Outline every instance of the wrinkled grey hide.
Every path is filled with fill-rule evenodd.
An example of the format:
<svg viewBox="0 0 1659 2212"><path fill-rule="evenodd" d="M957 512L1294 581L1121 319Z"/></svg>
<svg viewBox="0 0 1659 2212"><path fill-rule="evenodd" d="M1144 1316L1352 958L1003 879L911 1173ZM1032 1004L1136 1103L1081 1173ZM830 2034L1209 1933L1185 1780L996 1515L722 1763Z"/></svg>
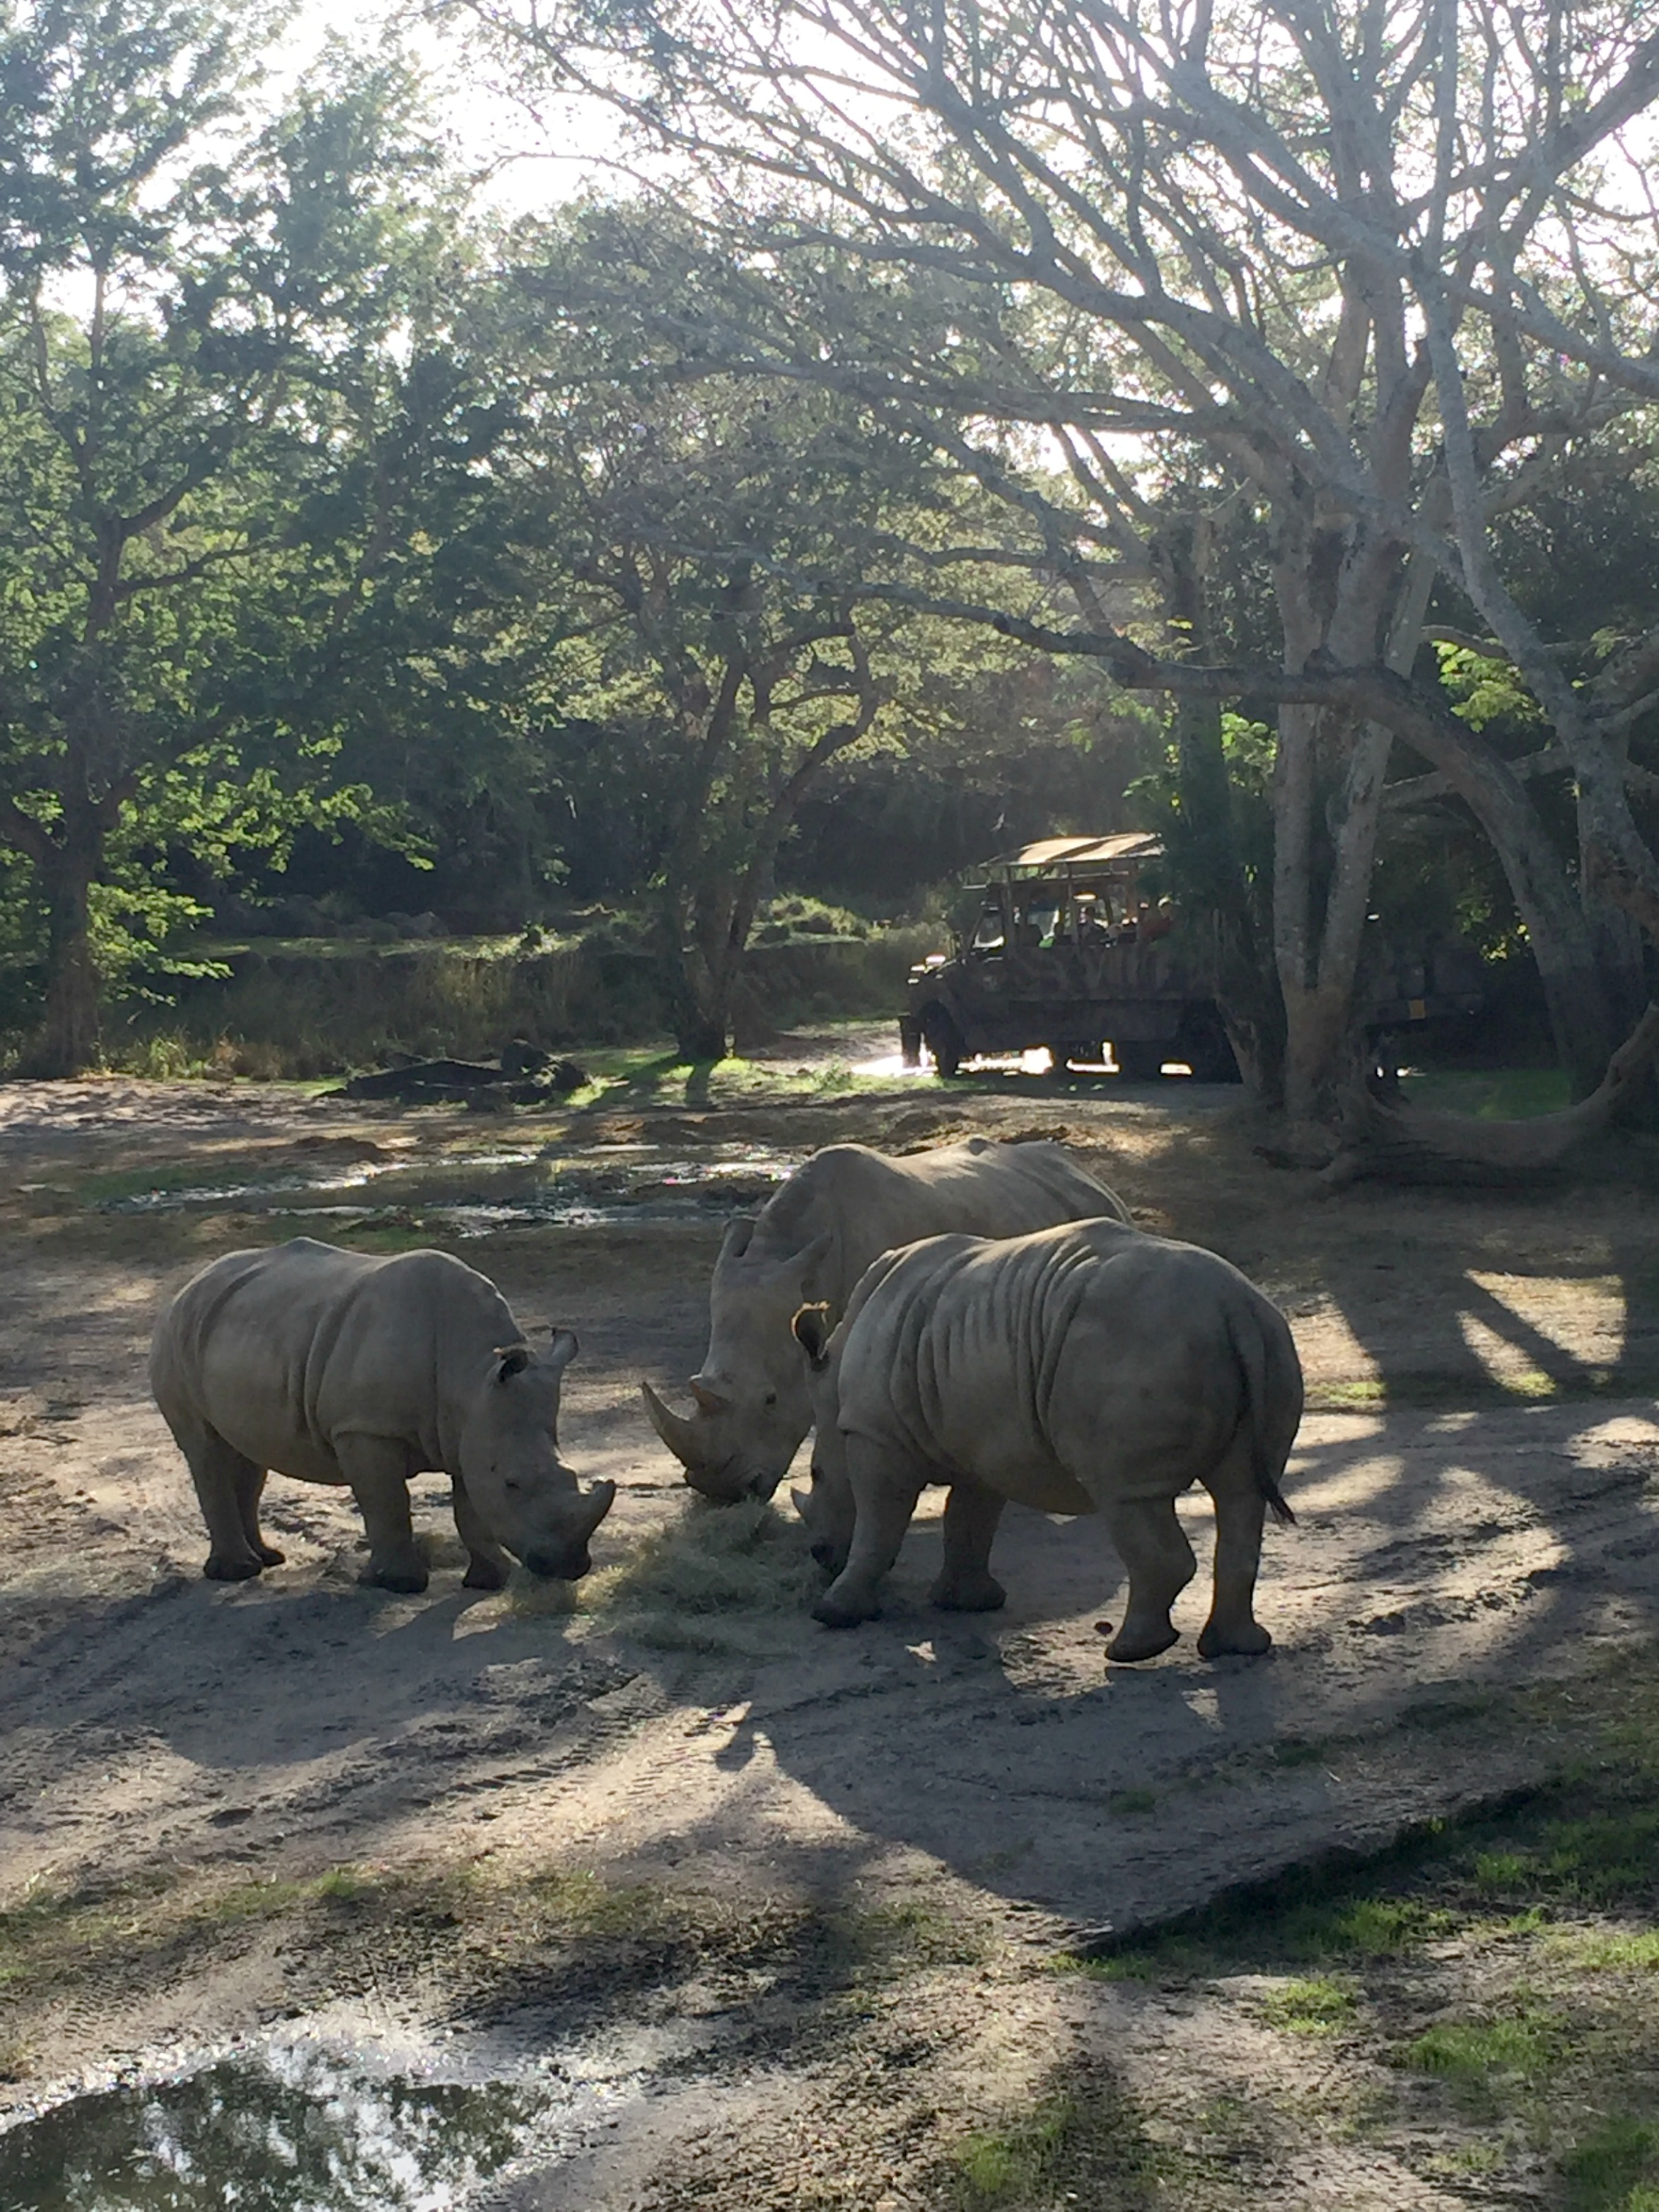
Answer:
<svg viewBox="0 0 1659 2212"><path fill-rule="evenodd" d="M642 1382L647 1407L659 1436L683 1464L691 1486L720 1502L772 1494L811 1423L810 1398L789 1331L792 1316L806 1301L823 1301L836 1317L866 1267L884 1250L950 1231L1006 1237L1071 1219L1128 1216L1116 1197L1050 1141L1004 1145L976 1136L961 1143L895 1158L853 1143L826 1148L802 1164L757 1217L739 1217L729 1225L711 1283L709 1346L702 1367L690 1383L695 1411L681 1416Z"/></svg>
<svg viewBox="0 0 1659 2212"><path fill-rule="evenodd" d="M200 1271L162 1313L153 1338L149 1374L155 1400L189 1464L210 1537L208 1577L240 1581L282 1559L261 1537L257 1510L268 1470L353 1490L369 1536L370 1562L363 1579L398 1591L423 1589L428 1571L412 1537L407 1481L425 1470L449 1475L457 1526L470 1553L467 1587L500 1588L511 1552L537 1575L574 1579L589 1570L588 1540L614 1499L614 1484L596 1482L585 1495L559 1457L556 1434L561 1375L578 1349L569 1331L557 1331L545 1355L532 1352L499 1291L483 1276L435 1249L369 1258L301 1237L273 1250L234 1252Z"/></svg>
<svg viewBox="0 0 1659 2212"><path fill-rule="evenodd" d="M1230 1264L1209 1252L1096 1219L1000 1243L945 1236L886 1255L868 1271L833 1334L823 1312L804 1308L793 1326L812 1391L817 1428L811 1492L794 1493L822 1563L838 1571L816 1614L836 1627L871 1618L923 1486L948 1483L944 1571L931 1595L941 1607L975 1611L1001 1605L1005 1593L988 1571L992 1537L1008 1499L1052 1513L1101 1512L1129 1574L1128 1614L1108 1652L1119 1661L1151 1657L1176 1640L1169 1608L1195 1569L1174 1502L1194 1481L1209 1490L1216 1509L1214 1598L1200 1654L1261 1653L1272 1639L1253 1616L1264 1508L1290 1519L1278 1487L1302 1416L1303 1387L1298 1356L1284 1316Z"/></svg>

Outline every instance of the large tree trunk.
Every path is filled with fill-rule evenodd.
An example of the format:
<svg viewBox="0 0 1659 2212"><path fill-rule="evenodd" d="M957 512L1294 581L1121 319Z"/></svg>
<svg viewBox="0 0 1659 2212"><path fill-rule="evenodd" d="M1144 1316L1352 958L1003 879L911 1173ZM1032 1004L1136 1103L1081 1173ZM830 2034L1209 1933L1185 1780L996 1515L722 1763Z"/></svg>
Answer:
<svg viewBox="0 0 1659 2212"><path fill-rule="evenodd" d="M1589 896L1580 898L1525 785L1504 760L1437 699L1413 702L1401 695L1407 708L1397 733L1410 748L1431 763L1474 813L1497 854L1527 933L1544 994L1557 1054L1576 1100L1589 1097L1601 1082L1617 1042L1635 1025L1646 998L1641 985L1639 930L1624 940L1637 952L1632 970L1626 950L1609 969L1599 957ZM1585 867L1582 880L1593 892L1595 869ZM1616 999L1608 989L1614 975L1620 979Z"/></svg>
<svg viewBox="0 0 1659 2212"><path fill-rule="evenodd" d="M1218 942L1217 998L1224 1026L1248 1088L1264 1104L1277 1106L1284 1097L1285 1012L1247 880L1239 847L1232 787L1223 741L1221 706L1216 699L1176 698L1172 717L1185 877L1213 916ZM1169 586L1171 615L1184 639L1209 649L1203 584L1210 540L1194 531L1172 543Z"/></svg>
<svg viewBox="0 0 1659 2212"><path fill-rule="evenodd" d="M1335 1120L1340 1092L1353 1078L1358 1061L1355 986L1373 864L1389 735L1366 723L1344 731L1340 719L1293 707L1281 715L1279 769L1276 772L1274 925L1276 963L1286 1018L1283 1097L1291 1125L1329 1125ZM1340 762L1340 781L1328 772Z"/></svg>
<svg viewBox="0 0 1659 2212"><path fill-rule="evenodd" d="M98 871L95 859L82 853L64 854L40 871L49 907L46 1004L41 1029L27 1063L32 1073L56 1079L77 1075L98 1065L100 1058L100 976L90 941L88 892Z"/></svg>
<svg viewBox="0 0 1659 2212"><path fill-rule="evenodd" d="M726 1058L730 1024L730 991L721 1005L710 989L708 968L678 900L670 894L664 896L655 931L661 982L678 1057L687 1062L715 1061Z"/></svg>
<svg viewBox="0 0 1659 2212"><path fill-rule="evenodd" d="M1517 1121L1489 1121L1381 1100L1366 1090L1352 1089L1345 1100L1340 1126L1340 1146L1322 1175L1328 1188L1340 1188L1362 1178L1455 1184L1526 1184L1562 1160L1573 1148L1605 1129L1640 1096L1659 1045L1659 1006L1650 1005L1633 1032L1613 1056L1596 1091L1564 1111Z"/></svg>

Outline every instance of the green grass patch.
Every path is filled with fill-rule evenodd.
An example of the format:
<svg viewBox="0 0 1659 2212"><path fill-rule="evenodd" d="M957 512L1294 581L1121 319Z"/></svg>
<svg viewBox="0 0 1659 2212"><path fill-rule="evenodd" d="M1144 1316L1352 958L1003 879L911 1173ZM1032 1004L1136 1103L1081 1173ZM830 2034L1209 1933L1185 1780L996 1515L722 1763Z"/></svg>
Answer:
<svg viewBox="0 0 1659 2212"><path fill-rule="evenodd" d="M1579 2141L1560 2162L1571 2212L1659 2212L1659 2125L1626 2112L1608 2116Z"/></svg>
<svg viewBox="0 0 1659 2212"><path fill-rule="evenodd" d="M1411 1104L1490 1119L1525 1119L1563 1110L1571 1103L1569 1081L1565 1073L1555 1067L1472 1071L1428 1071L1407 1077L1401 1085L1404 1096Z"/></svg>
<svg viewBox="0 0 1659 2212"><path fill-rule="evenodd" d="M1263 2004L1264 2014L1273 2025L1289 2033L1310 2036L1331 2036L1340 2033L1354 2025L1358 2008L1352 1989L1329 1978L1293 1980L1269 1994Z"/></svg>
<svg viewBox="0 0 1659 2212"><path fill-rule="evenodd" d="M854 1092L878 1094L915 1089L917 1079L913 1075L866 1074L837 1058L805 1067L781 1060L757 1061L733 1055L717 1061L689 1062L659 1048L584 1055L593 1080L566 1102L571 1108L679 1105L698 1108L846 1096Z"/></svg>
<svg viewBox="0 0 1659 2212"><path fill-rule="evenodd" d="M1556 1937L1556 1948L1567 1954L1577 1966L1593 1972L1652 1973L1659 1971L1659 1930L1595 1931L1562 1930Z"/></svg>
<svg viewBox="0 0 1659 2212"><path fill-rule="evenodd" d="M1525 1734L1557 1767L1549 1782L1486 1813L1428 1823L1366 1863L1297 1869L1102 1959L1056 1958L1054 1970L1122 1985L1117 2003L1133 2008L1136 1984L1157 1983L1221 2006L1237 2002L1287 2034L1341 2039L1354 2064L1345 2081L1327 2075L1284 2103L1276 2126L1293 2141L1386 2135L1425 2185L1461 2173L1574 2212L1659 2212L1659 2051L1652 2033L1651 1975L1659 1971L1659 1659L1626 1647L1596 1673L1572 1680L1461 1699L1447 1711L1487 1731ZM1198 2122L1188 2114L1173 2130L1176 2144L1196 2142ZM1034 2191L1032 2207L1064 2200Z"/></svg>
<svg viewBox="0 0 1659 2212"><path fill-rule="evenodd" d="M1164 1979L1161 1957L1146 1950L1132 1950L1091 1959L1068 1953L1057 1954L1048 1961L1048 1970L1060 1974L1076 1974L1088 1979L1109 1983L1130 1982L1153 1983Z"/></svg>
<svg viewBox="0 0 1659 2212"><path fill-rule="evenodd" d="M889 1904L815 1914L809 1924L813 1942L834 1966L836 1978L860 1987L884 1982L916 1971L950 1965L975 1965L983 1958L986 1947L980 1933L960 1920L920 1904L901 1899Z"/></svg>
<svg viewBox="0 0 1659 2212"><path fill-rule="evenodd" d="M1475 1852L1472 1869L1474 1882L1486 1893L1559 1906L1604 1907L1632 1900L1659 1902L1659 1802L1618 1803L1575 1817L1547 1818L1522 1838L1498 1849Z"/></svg>
<svg viewBox="0 0 1659 2212"><path fill-rule="evenodd" d="M1259 2144L1260 2100L1223 2096L1188 2116L1194 2147L1174 2139L1170 2100L1129 2094L1105 2062L1074 2056L997 2124L968 2132L953 2145L924 2201L941 2212L1063 2212L1073 2205L1097 2212L1163 2212L1169 2207L1236 2203L1241 2163L1252 2158Z"/></svg>
<svg viewBox="0 0 1659 2212"><path fill-rule="evenodd" d="M664 1924L667 1905L659 1893L641 1885L612 1885L588 1870L554 1869L535 1875L525 1886L526 1899L537 1918L550 1923L561 1935L571 1938L644 1935Z"/></svg>
<svg viewBox="0 0 1659 2212"><path fill-rule="evenodd" d="M1535 2020L1518 2017L1486 2021L1438 2022L1411 2040L1401 2053L1402 2064L1456 2081L1485 2083L1497 2072L1529 2078L1541 2072L1550 2061L1552 2039L1546 2025Z"/></svg>
<svg viewBox="0 0 1659 2212"><path fill-rule="evenodd" d="M1078 2118L1074 2100L1060 2095L1049 2098L1024 2123L1002 2131L988 2131L968 2136L951 2154L959 2185L957 2201L965 2212L984 2212L1030 2197L1056 2167Z"/></svg>
<svg viewBox="0 0 1659 2212"><path fill-rule="evenodd" d="M276 1919L309 1907L381 1902L404 1887L398 1877L347 1863L313 1876L170 1885L163 1877L148 1877L96 1896L82 1897L42 1888L0 1915L0 1986L37 1995L59 1984L75 1981L117 1962L137 1970L146 1958L187 1948L210 1931Z"/></svg>
<svg viewBox="0 0 1659 2212"><path fill-rule="evenodd" d="M1495 1374L1490 1371L1398 1370L1384 1376L1334 1380L1311 1385L1305 1401L1310 1411L1365 1413L1403 1407L1459 1410L1492 1404L1582 1403L1606 1398L1643 1397L1659 1393L1659 1375L1650 1369L1593 1368L1556 1376L1534 1367L1516 1366Z"/></svg>

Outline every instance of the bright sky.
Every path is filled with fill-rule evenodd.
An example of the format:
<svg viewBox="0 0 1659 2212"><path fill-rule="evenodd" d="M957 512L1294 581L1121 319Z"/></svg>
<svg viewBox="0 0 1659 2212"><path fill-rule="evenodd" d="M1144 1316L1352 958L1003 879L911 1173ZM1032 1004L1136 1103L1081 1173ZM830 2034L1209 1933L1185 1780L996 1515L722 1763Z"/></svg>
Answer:
<svg viewBox="0 0 1659 2212"><path fill-rule="evenodd" d="M568 196L581 182L588 163L604 153L611 126L603 116L561 112L546 131L522 106L494 88L479 64L463 56L459 41L441 37L423 25L407 31L407 44L428 68L439 113L453 135L466 162L501 164L485 197L508 213L528 212ZM389 23L409 16L391 0L304 0L277 65L282 75L303 70L332 33L371 49L385 37Z"/></svg>

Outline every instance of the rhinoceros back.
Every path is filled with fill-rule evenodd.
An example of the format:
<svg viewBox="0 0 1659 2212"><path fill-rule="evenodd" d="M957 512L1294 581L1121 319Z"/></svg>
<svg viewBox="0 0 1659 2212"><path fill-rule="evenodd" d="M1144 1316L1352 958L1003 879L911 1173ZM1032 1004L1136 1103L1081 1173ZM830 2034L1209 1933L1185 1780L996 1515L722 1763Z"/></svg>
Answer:
<svg viewBox="0 0 1659 2212"><path fill-rule="evenodd" d="M750 1264L789 1256L826 1233L832 1242L814 1290L840 1313L866 1267L882 1253L931 1237L957 1233L1006 1239L1071 1220L1106 1217L1127 1223L1128 1215L1115 1194L1078 1164L1061 1146L1044 1140L1008 1145L975 1136L962 1143L894 1158L853 1143L827 1147L803 1164L762 1211L747 1255Z"/></svg>
<svg viewBox="0 0 1659 2212"><path fill-rule="evenodd" d="M330 1480L331 1437L346 1427L405 1438L433 1464L444 1464L443 1403L459 1378L480 1370L491 1349L519 1334L506 1302L485 1279L444 1253L420 1251L376 1259L301 1238L272 1250L234 1253L208 1266L186 1285L158 1321L151 1351L151 1380L157 1403L176 1435L192 1420L204 1422L259 1464L316 1480Z"/></svg>
<svg viewBox="0 0 1659 2212"><path fill-rule="evenodd" d="M1003 1241L945 1236L888 1256L868 1272L850 1303L839 1376L841 1427L892 1443L915 1462L977 1474L1004 1493L1050 1511L1091 1510L1078 1484L1097 1458L1104 1423L1119 1447L1143 1431L1148 1465L1184 1437L1212 1452L1247 1423L1257 1485L1279 1512L1278 1481L1300 1416L1303 1388L1293 1343L1281 1316L1230 1263L1200 1248L1168 1243L1102 1218Z"/></svg>

